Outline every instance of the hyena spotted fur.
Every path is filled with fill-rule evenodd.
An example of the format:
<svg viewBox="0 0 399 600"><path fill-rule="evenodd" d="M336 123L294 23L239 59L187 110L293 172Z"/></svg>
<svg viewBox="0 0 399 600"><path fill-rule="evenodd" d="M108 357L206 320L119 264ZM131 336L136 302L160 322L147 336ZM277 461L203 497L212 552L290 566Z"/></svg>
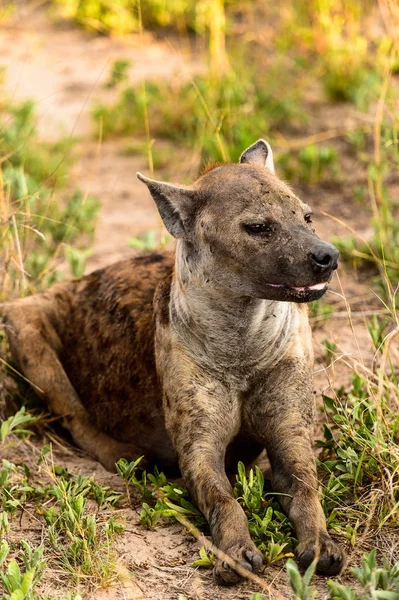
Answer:
<svg viewBox="0 0 399 600"><path fill-rule="evenodd" d="M263 558L251 540L243 510L234 498L227 474L235 470L238 459L249 465L266 448L272 471L272 486L295 529L298 541L297 554L300 565L306 567L318 552L317 573L328 575L340 573L344 563L344 553L328 535L320 502L312 446L312 429L314 414L312 343L306 303L322 296L337 265L338 250L317 238L311 224L311 210L275 175L272 153L268 143L260 139L242 154L239 164L224 164L210 169L189 187L155 181L137 174L149 189L169 233L177 239L176 254L159 253L127 259L82 278L53 286L49 291L6 304L4 317L13 359L38 393L71 433L75 443L112 470L118 458L134 459L143 454L145 469L154 464L172 474L180 472L191 495L208 520L214 543L247 570L259 571ZM233 583L240 577L224 560L218 560L213 573L219 583Z"/></svg>

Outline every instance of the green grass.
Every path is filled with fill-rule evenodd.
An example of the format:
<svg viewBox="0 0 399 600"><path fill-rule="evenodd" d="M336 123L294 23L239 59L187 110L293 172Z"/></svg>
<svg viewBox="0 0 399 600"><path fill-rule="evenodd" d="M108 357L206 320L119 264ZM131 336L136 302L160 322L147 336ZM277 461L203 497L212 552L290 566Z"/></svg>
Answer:
<svg viewBox="0 0 399 600"><path fill-rule="evenodd" d="M266 77L252 72L243 77L240 71L232 72L211 81L208 76L198 77L188 82L177 80L171 83L148 81L144 86L123 85L116 102L108 104L97 104L93 110L93 117L97 128L105 138L112 136L129 135L144 136L146 132L146 121L148 117L152 135L186 145L201 152L204 162L211 157L216 160L237 160L243 148L247 147L260 132L265 135L272 133L286 121L295 121L299 113L299 107L296 101L296 92L289 94L283 91L289 83L279 76L278 89L272 72Z"/></svg>
<svg viewBox="0 0 399 600"><path fill-rule="evenodd" d="M54 496L56 501L50 508L43 510L42 514L47 526L48 543L54 554L54 561L71 576L73 582L79 584L82 578L89 576L92 585L96 583L106 587L115 581L115 567L116 557L112 550L112 542L115 535L123 532L125 526L111 517L103 520L98 512L89 507L87 498L92 482L82 477L80 482L67 480L59 476L48 493ZM106 499L106 491L102 494Z"/></svg>
<svg viewBox="0 0 399 600"><path fill-rule="evenodd" d="M399 506L399 489L398 414L384 406L380 407L384 417L382 421L378 420L376 408L365 388L368 382L357 376L353 381L351 391L345 394L341 389L335 399L324 397L329 424L324 426L324 439L317 444L324 450L318 462L320 469L329 475L322 488L322 504L327 517L328 528L347 541L353 547L356 543L356 536L363 527L397 528L397 514ZM267 563L274 563L293 556L295 541L291 524L281 512L274 496L265 490L263 473L257 468L246 473L244 466L240 462L234 488L234 495L243 508L248 518L251 535ZM196 508L188 500L187 492L177 484L169 483L163 474L156 471L154 475L143 472L137 477L136 471L141 459L131 463L119 460L118 471L124 481L135 488L145 500L140 519L144 526L151 529L168 519L175 519L187 527L187 519L203 531L209 534L207 525ZM379 567L374 550L363 556L361 566L350 570L359 583L354 587L331 580L328 584L329 599L364 600L368 599L397 600L399 592L399 563L391 564L386 560ZM301 575L295 562L289 559L286 566L291 588L295 599L308 600L320 597L312 581L315 565L311 565L305 574ZM215 557L201 546L198 559L191 564L204 568L213 568ZM264 598L261 594L250 598Z"/></svg>
<svg viewBox="0 0 399 600"><path fill-rule="evenodd" d="M113 550L114 537L124 531L124 525L114 517L112 508L123 499L123 494L98 483L93 476L75 475L53 464L50 447L44 447L34 468L44 473L44 479L39 485L36 473L26 464L18 465L4 459L0 471L0 537L6 538L13 523L19 519L22 512L27 510L43 523L44 538L41 545L33 548L22 538L20 542L21 548L19 561L12 557L0 573L1 580L11 599L19 599L18 590L26 594L20 598L40 598L33 590L40 580L44 571L60 570L69 576L70 584L79 585L83 581L87 587L111 585L116 579L115 570L116 555ZM4 538L0 550L0 567L5 563L10 547ZM10 436L25 435L25 431L14 429ZM21 568L21 559L25 568Z"/></svg>
<svg viewBox="0 0 399 600"><path fill-rule="evenodd" d="M0 298L13 293L25 294L40 290L65 276L57 267L64 259L69 265L72 276L82 275L86 255L85 249L91 240L99 204L95 198L84 196L80 190L68 191L68 175L73 159L73 140L69 139L54 143L46 143L38 140L34 104L28 101L14 106L6 102L0 108L0 153L3 158L0 167L0 241L3 253L3 264L0 268Z"/></svg>
<svg viewBox="0 0 399 600"><path fill-rule="evenodd" d="M376 123L376 129L374 137L374 155L369 161L367 173L368 186L373 214L371 222L373 230L373 235L371 239L367 240L360 236L352 235L345 239L337 239L333 240L346 260L358 267L371 270L375 275L375 280L379 283L380 287L390 304L395 304L395 287L399 279L399 205L397 200L392 194L390 185L387 181L390 174L398 172L399 166L398 139L398 125L395 119L395 114L391 112L392 102L387 102L381 121Z"/></svg>
<svg viewBox="0 0 399 600"><path fill-rule="evenodd" d="M399 596L399 561L392 566L385 560L382 566L378 566L375 549L369 553L363 555L361 566L352 568L351 572L357 581L356 587L347 586L332 580L328 581L328 597L332 600L397 600ZM289 576L291 588L294 594L294 600L312 600L320 597L311 581L315 565L311 565L303 576L300 575L297 565L290 559L287 563L287 571Z"/></svg>
<svg viewBox="0 0 399 600"><path fill-rule="evenodd" d="M391 375L381 379L381 374L375 373L375 381L357 375L353 376L351 388L338 390L334 397L324 396L326 414L329 418L329 424L324 426L324 439L318 441L318 446L324 449L318 460L319 467L326 473L322 489L322 504L327 517L329 527L342 534L354 544L353 533L359 523L377 528L388 527L397 528L397 512L399 508L399 419L397 411L399 400L395 373L393 369Z"/></svg>
<svg viewBox="0 0 399 600"><path fill-rule="evenodd" d="M337 179L339 175L339 166L337 153L331 146L323 145L310 144L297 151L282 152L278 157L278 167L284 177L291 181L301 181L309 184L313 184L326 179Z"/></svg>

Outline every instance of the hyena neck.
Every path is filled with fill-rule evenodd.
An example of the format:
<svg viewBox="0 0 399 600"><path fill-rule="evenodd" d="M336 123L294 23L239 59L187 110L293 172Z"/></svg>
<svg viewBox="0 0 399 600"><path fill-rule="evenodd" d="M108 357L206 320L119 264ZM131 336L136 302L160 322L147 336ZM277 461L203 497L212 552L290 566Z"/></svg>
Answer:
<svg viewBox="0 0 399 600"><path fill-rule="evenodd" d="M204 361L215 364L220 368L233 368L259 365L263 368L272 368L283 357L291 342L297 318L296 306L291 303L281 302L235 295L222 288L187 263L183 247L178 243L175 268L171 290L171 311L174 328L191 355L200 363Z"/></svg>

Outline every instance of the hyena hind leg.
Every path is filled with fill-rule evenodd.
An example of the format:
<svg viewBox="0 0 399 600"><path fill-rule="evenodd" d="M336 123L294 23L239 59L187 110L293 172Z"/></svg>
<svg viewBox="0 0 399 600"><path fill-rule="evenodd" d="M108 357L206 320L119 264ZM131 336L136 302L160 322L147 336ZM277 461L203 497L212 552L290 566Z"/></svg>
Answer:
<svg viewBox="0 0 399 600"><path fill-rule="evenodd" d="M38 396L48 405L52 412L61 417L63 426L70 432L74 441L77 445L99 461L110 471L115 471L115 462L122 457L131 460L141 455L140 450L132 445L119 442L101 431L91 423L88 415L58 358L62 343L53 325L54 313L51 320L48 309L36 304L34 298L29 297L4 306L3 317L13 359L24 376L30 382Z"/></svg>

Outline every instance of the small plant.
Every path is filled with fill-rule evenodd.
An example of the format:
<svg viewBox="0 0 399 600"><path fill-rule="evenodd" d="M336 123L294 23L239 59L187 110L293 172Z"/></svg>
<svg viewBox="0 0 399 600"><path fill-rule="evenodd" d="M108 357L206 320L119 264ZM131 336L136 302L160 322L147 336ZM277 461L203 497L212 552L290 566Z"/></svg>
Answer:
<svg viewBox="0 0 399 600"><path fill-rule="evenodd" d="M64 246L64 254L66 259L69 266L72 277L77 278L81 278L84 274L86 263L87 258L91 256L93 252L91 249L81 249L75 248L71 246Z"/></svg>
<svg viewBox="0 0 399 600"><path fill-rule="evenodd" d="M45 492L43 488L32 486L29 481L30 474L30 470L25 464L18 466L3 458L2 463L2 467L0 471L0 496L1 506L3 510L2 516L3 524L8 525L8 520L23 504L28 499L35 502L43 499Z"/></svg>
<svg viewBox="0 0 399 600"><path fill-rule="evenodd" d="M120 59L114 61L112 65L110 70L109 77L105 84L105 87L110 88L116 87L122 83L126 82L128 77L128 71L131 66L131 61L126 59Z"/></svg>
<svg viewBox="0 0 399 600"><path fill-rule="evenodd" d="M132 238L128 242L128 246L137 249L141 251L153 251L165 247L172 240L171 236L164 234L160 237L155 230L149 230L141 236Z"/></svg>
<svg viewBox="0 0 399 600"><path fill-rule="evenodd" d="M310 565L303 576L300 574L298 566L293 560L289 559L286 564L286 567L289 578L290 586L294 594L294 600L314 600L317 596L317 592L315 586L311 585L311 580L313 576L316 566L315 562Z"/></svg>
<svg viewBox="0 0 399 600"><path fill-rule="evenodd" d="M199 551L199 554L200 558L192 562L192 565L195 566L208 568L212 568L215 564L216 560L213 554L207 552L205 548L201 547Z"/></svg>
<svg viewBox="0 0 399 600"><path fill-rule="evenodd" d="M154 474L147 474L145 470L141 474L141 478L137 479L136 472L137 467L143 456L135 461L129 464L125 459L121 459L116 465L118 473L125 482L133 486L140 494L143 499L155 501L155 506L151 506L148 502L143 503L140 518L140 522L146 527L151 529L162 519L168 519L172 518L178 520L182 517L194 519L195 525L203 529L207 527L206 521L200 512L188 499L188 493L177 484L169 483L164 474L159 472L155 467Z"/></svg>
<svg viewBox="0 0 399 600"><path fill-rule="evenodd" d="M337 155L334 149L329 146L322 146L311 144L297 151L292 151L280 154L278 157L278 163L287 179L294 181L303 181L310 184L316 183L327 177L333 178L337 178L339 173Z"/></svg>
<svg viewBox="0 0 399 600"><path fill-rule="evenodd" d="M43 546L41 545L34 549L24 540L21 540L21 549L19 555L21 566L15 558L11 558L6 567L5 563L9 554L9 544L4 540L0 542L0 578L5 590L9 595L10 600L39 600L39 595L35 592L35 588L42 577L47 564L43 559ZM20 568L23 564L23 569Z"/></svg>
<svg viewBox="0 0 399 600"><path fill-rule="evenodd" d="M34 432L24 427L28 425L32 426L36 424L39 418L27 412L25 407L21 407L14 416L11 416L1 424L0 431L0 440L3 444L10 433L14 434L24 440L28 436L30 436Z"/></svg>
<svg viewBox="0 0 399 600"><path fill-rule="evenodd" d="M114 577L114 558L112 552L112 541L115 534L123 532L122 524L109 520L106 524L102 523L96 514L90 514L84 490L88 493L87 482L83 480L70 483L60 476L54 483L49 493L56 498L56 503L49 508L43 509L42 513L48 527L48 540L55 554L57 562L77 581L83 576L90 575L93 581L97 580L103 584L110 583ZM85 486L83 491L81 485Z"/></svg>
<svg viewBox="0 0 399 600"><path fill-rule="evenodd" d="M328 580L328 597L332 600L399 600L399 562L391 566L388 562L384 561L383 566L379 567L376 560L376 551L372 549L370 553L363 555L361 566L351 570L359 585L355 587L343 585L334 580ZM315 586L310 583L317 564L311 563L304 575L300 574L297 564L292 560L288 560L286 566L291 588L294 594L294 600L313 600L319 597Z"/></svg>
<svg viewBox="0 0 399 600"><path fill-rule="evenodd" d="M331 317L333 310L332 305L327 303L321 299L322 300L317 300L309 303L309 315L313 325L319 323L326 321Z"/></svg>
<svg viewBox="0 0 399 600"><path fill-rule="evenodd" d="M273 563L292 555L295 540L293 534L291 523L282 512L278 503L273 500L273 494L264 491L264 476L259 468L251 469L247 476L243 463L239 463L234 490L234 494L238 501L243 507L248 517L250 533L255 543L268 563Z"/></svg>
<svg viewBox="0 0 399 600"><path fill-rule="evenodd" d="M387 339L389 327L389 319L382 317L382 318L375 314L373 314L371 318L367 321L367 326L370 336L377 351L382 352L383 350L384 343Z"/></svg>
<svg viewBox="0 0 399 600"><path fill-rule="evenodd" d="M337 351L337 347L336 343L327 339L325 339L321 342L325 349L325 353L323 359L324 363L328 365L331 362L332 358Z"/></svg>
<svg viewBox="0 0 399 600"><path fill-rule="evenodd" d="M142 456L134 461L129 463L126 459L120 459L116 464L117 473L126 484L131 485L136 488L143 498L147 498L152 497L151 491L147 488L147 476L146 471L137 468L139 464L144 457ZM141 474L140 480L135 474L138 470Z"/></svg>
<svg viewBox="0 0 399 600"><path fill-rule="evenodd" d="M397 600L399 597L399 562L391 566L387 561L384 561L382 568L378 566L376 558L376 551L372 550L369 554L364 554L361 565L352 569L352 573L360 584L361 590L351 588L332 580L328 581L328 588L330 596L334 600Z"/></svg>

